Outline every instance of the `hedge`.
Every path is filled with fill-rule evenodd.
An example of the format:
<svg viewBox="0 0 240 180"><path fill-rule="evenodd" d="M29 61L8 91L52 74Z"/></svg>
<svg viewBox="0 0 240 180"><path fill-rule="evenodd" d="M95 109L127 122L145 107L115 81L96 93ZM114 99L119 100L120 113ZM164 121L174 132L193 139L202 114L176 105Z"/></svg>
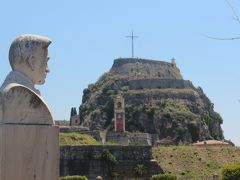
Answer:
<svg viewBox="0 0 240 180"><path fill-rule="evenodd" d="M61 177L60 180L87 180L89 179L85 176L64 176L66 177Z"/></svg>
<svg viewBox="0 0 240 180"><path fill-rule="evenodd" d="M176 175L165 173L167 174L161 174L153 175L151 178L151 180L176 180L177 178L177 176Z"/></svg>
<svg viewBox="0 0 240 180"><path fill-rule="evenodd" d="M223 167L221 171L222 176L222 180L233 180L240 179L240 163L230 163L232 164L228 164L224 166Z"/></svg>

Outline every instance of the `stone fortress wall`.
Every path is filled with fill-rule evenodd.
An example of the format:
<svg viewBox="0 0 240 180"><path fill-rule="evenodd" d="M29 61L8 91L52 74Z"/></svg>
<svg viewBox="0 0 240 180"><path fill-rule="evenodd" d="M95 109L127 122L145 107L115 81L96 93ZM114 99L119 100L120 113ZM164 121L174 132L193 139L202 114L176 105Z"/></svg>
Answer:
<svg viewBox="0 0 240 180"><path fill-rule="evenodd" d="M121 76L120 80L117 80L116 83L118 87L128 86L128 89L132 90L147 89L164 89L168 88L185 89L195 89L191 81L185 80L183 79L179 70L176 65L175 60L171 63L168 62L151 60L134 58L120 58L114 60L114 63L110 71L110 73Z"/></svg>
<svg viewBox="0 0 240 180"><path fill-rule="evenodd" d="M145 89L143 88L152 89L170 88L177 88L181 89L188 88L194 88L193 83L192 85L191 81L182 80L174 79L144 79L142 80L130 80L129 83L129 88L130 90Z"/></svg>
<svg viewBox="0 0 240 180"><path fill-rule="evenodd" d="M114 60L114 63L110 71L110 72L122 75L127 77L130 79L141 79L145 78L150 79L183 79L180 73L180 71L176 66L175 62L170 63L168 62L151 60L135 58L120 58Z"/></svg>
<svg viewBox="0 0 240 180"><path fill-rule="evenodd" d="M139 145L150 146L154 143L151 134L145 133L131 133L125 132L121 133L115 132L108 132L106 136L106 140L107 142L111 142L123 145Z"/></svg>
<svg viewBox="0 0 240 180"><path fill-rule="evenodd" d="M184 89L188 88L191 89L195 89L191 81L186 80L172 79L134 79L132 80L120 80L116 81L117 85L120 86L128 86L130 90L149 89L162 89L169 88Z"/></svg>
<svg viewBox="0 0 240 180"><path fill-rule="evenodd" d="M118 162L112 169L120 175L119 179L124 179L129 180L135 178L134 168L139 164L144 165L145 172L142 178L144 180L149 180L152 175L155 174L162 173L162 169L157 163L156 161L152 160L152 153L151 146L118 146L116 145L112 146L60 146L60 176L73 175L83 175L87 176L91 180L96 179L96 177L100 175L104 179L108 179L108 175L106 169L106 163L102 157L103 150L107 150L115 156Z"/></svg>

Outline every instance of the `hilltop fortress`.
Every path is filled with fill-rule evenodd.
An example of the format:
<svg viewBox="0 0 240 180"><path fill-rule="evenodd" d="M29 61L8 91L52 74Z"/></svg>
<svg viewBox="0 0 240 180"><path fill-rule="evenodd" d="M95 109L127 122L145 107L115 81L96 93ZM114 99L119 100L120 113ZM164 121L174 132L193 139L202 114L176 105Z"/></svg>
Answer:
<svg viewBox="0 0 240 180"><path fill-rule="evenodd" d="M184 80L174 60L170 62L159 61L135 58L120 58L115 60L110 71L102 75L97 82L88 86L83 93L82 103L79 108L79 114L81 123L93 130L98 129L104 129L113 130L113 117L114 113L113 100L117 95L123 96L125 100L126 124L126 130L130 132L142 132L154 135L160 142L164 141L173 144L186 143L191 143L199 140L214 139L223 140L223 135L221 127L222 119L219 114L214 111L214 106L204 93L202 89L194 87L190 80Z"/></svg>
<svg viewBox="0 0 240 180"><path fill-rule="evenodd" d="M162 61L158 61L142 59L135 59L131 58L127 59L118 59L114 60L114 63L109 73L115 74L119 74L124 79L117 81L118 84L125 85L129 85L129 89L142 89L147 88L151 89L160 88L193 88L193 84L189 81L183 80L179 70L176 66L175 60L171 63L166 62Z"/></svg>
<svg viewBox="0 0 240 180"><path fill-rule="evenodd" d="M114 60L114 63L110 71L110 72L118 74L130 79L142 79L146 78L151 79L176 79L181 80L183 79L178 68L176 66L175 60L172 61L172 63L161 61L149 60L145 59L133 58L121 58Z"/></svg>

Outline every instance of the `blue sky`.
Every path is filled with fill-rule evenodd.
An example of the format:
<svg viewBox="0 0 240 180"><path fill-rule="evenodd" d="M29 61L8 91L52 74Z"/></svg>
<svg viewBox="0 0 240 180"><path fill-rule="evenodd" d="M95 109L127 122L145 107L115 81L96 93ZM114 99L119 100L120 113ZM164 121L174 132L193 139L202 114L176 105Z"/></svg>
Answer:
<svg viewBox="0 0 240 180"><path fill-rule="evenodd" d="M203 34L220 37L233 37L240 34L240 24L233 20L233 14L225 0L200 0L196 1L190 0L130 0L113 1L107 0L70 0L66 1L46 0L37 1L27 0L16 1L11 0L5 1L1 0L0 5L0 80L2 82L9 71L8 54L9 46L16 36L27 33L49 36L53 42L49 48L51 57L49 64L50 72L44 85L38 87L51 110L55 119L68 119L71 107L77 107L81 104L82 92L87 85L96 81L100 75L109 70L115 58L131 56L131 41L124 36L130 35L132 28L137 36L141 36L135 42L135 57L169 61L174 56L184 78L192 81L195 86L201 86L206 94L215 105L215 110L220 113L224 121L223 128L226 139L230 139L240 146L240 101L240 85L239 81L240 77L240 55L239 46L240 40L230 41L219 41L206 38ZM236 0L229 0L237 11L240 15L240 2Z"/></svg>

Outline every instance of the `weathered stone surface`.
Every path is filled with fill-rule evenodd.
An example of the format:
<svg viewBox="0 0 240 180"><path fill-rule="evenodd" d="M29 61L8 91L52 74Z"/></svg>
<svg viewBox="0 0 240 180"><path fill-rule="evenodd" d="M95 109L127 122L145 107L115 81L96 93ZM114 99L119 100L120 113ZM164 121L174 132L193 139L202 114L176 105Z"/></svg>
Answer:
<svg viewBox="0 0 240 180"><path fill-rule="evenodd" d="M173 88L179 89L190 88L194 88L194 87L190 81L183 80L169 79L141 79L137 80L130 80L128 81L129 87L130 90L134 90L145 89L145 88L150 89L156 89Z"/></svg>
<svg viewBox="0 0 240 180"><path fill-rule="evenodd" d="M182 79L182 77L179 70L176 66L175 64L162 61L149 60L137 58L120 58L115 60L110 72L114 73L115 74L119 74L125 76L132 79L146 78L150 78L157 79L155 78L162 79Z"/></svg>
<svg viewBox="0 0 240 180"><path fill-rule="evenodd" d="M5 125L1 124L0 127L0 148L1 146L0 155L0 179L3 180L58 180L59 176L59 129L57 126L35 125Z"/></svg>
<svg viewBox="0 0 240 180"><path fill-rule="evenodd" d="M3 120L3 108L2 105L3 107L1 92L0 94L0 122L4 121Z"/></svg>
<svg viewBox="0 0 240 180"><path fill-rule="evenodd" d="M152 175L160 173L162 172L161 166L160 168L156 161L152 161L152 155L151 146L61 146L60 151L60 176L73 175L83 175L87 176L90 180L94 180L97 176L101 176L105 179L109 179L107 163L104 160L102 156L102 151L107 150L115 156L118 162L113 168L112 171L119 174L119 179L124 179L124 180L136 178L136 175L134 169L139 164L144 165L145 172L142 177L143 180L149 180Z"/></svg>
<svg viewBox="0 0 240 180"><path fill-rule="evenodd" d="M47 106L40 96L30 89L24 86L18 84L14 84L12 83L7 86L4 89L2 93L4 102L3 105L3 115L1 123L23 124L50 124L48 125L54 124L53 119L49 110Z"/></svg>
<svg viewBox="0 0 240 180"><path fill-rule="evenodd" d="M126 132L122 133L122 132L120 133L111 131L106 134L106 140L107 142L111 142L123 145L134 145L151 146L152 144L152 142L153 140L150 134L146 133L130 133Z"/></svg>

